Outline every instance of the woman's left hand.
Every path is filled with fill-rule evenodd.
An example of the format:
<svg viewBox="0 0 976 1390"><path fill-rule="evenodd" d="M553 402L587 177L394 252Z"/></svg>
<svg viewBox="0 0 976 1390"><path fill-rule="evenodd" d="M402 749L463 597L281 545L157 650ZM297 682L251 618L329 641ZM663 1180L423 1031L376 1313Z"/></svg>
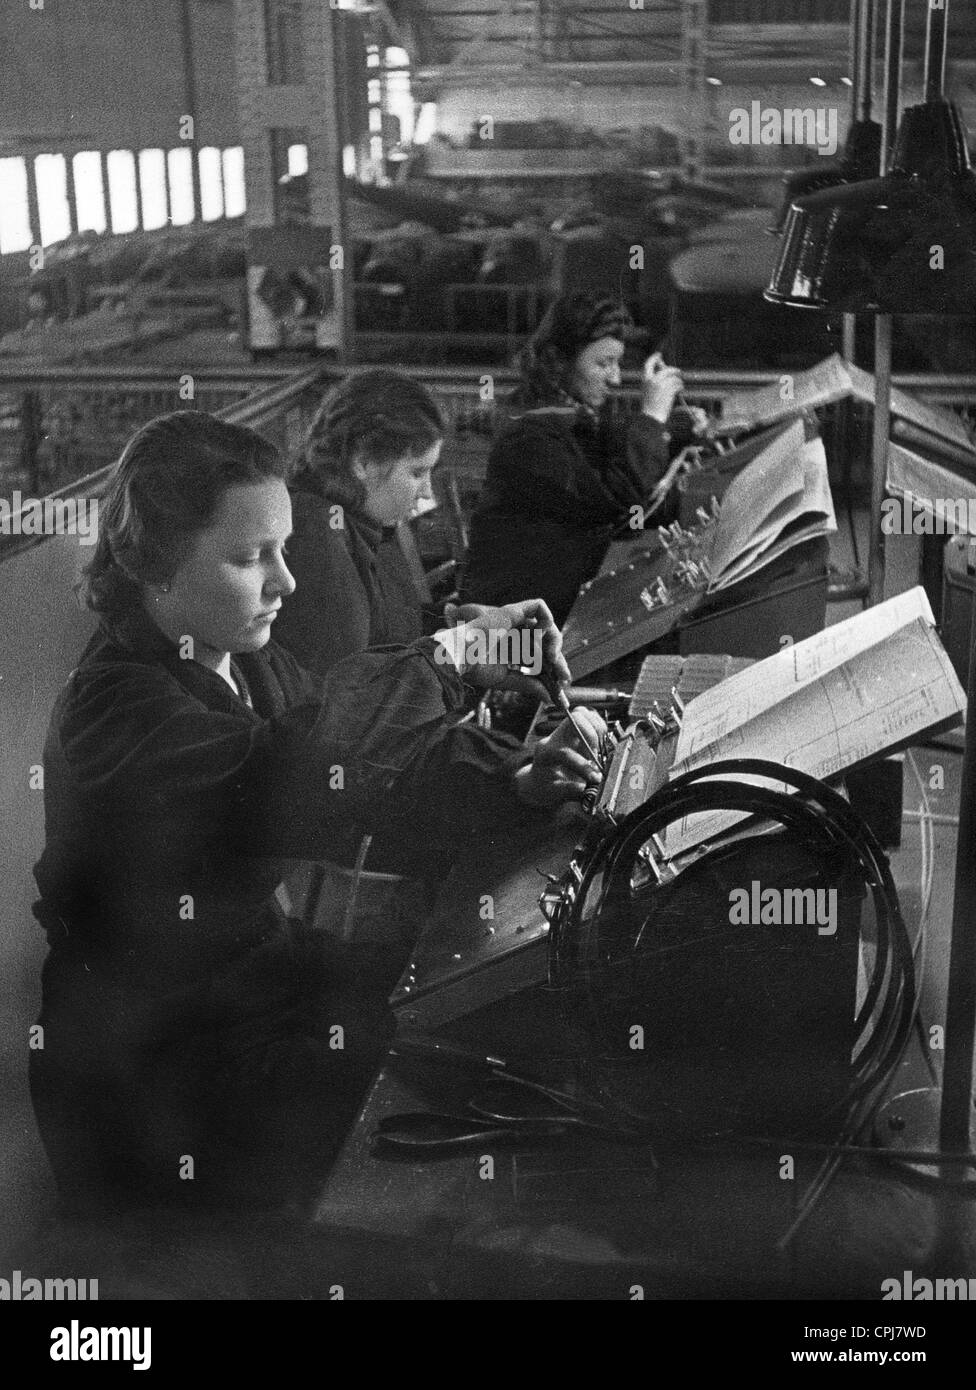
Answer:
<svg viewBox="0 0 976 1390"><path fill-rule="evenodd" d="M676 398L683 388L684 383L680 370L665 363L660 353L654 353L645 361L643 371L641 412L663 424L668 421Z"/></svg>
<svg viewBox="0 0 976 1390"><path fill-rule="evenodd" d="M711 423L709 414L701 407L697 406L686 405L682 408L687 414L693 435L700 437L707 433Z"/></svg>
<svg viewBox="0 0 976 1390"><path fill-rule="evenodd" d="M565 719L550 736L539 741L534 750L532 762L521 768L515 778L517 794L526 804L542 808L554 808L567 801L580 800L588 788L601 786L602 774L594 760L594 754L606 732L606 724L598 714L584 707L576 707L573 715L586 734L589 747L584 751L580 738L569 719Z"/></svg>

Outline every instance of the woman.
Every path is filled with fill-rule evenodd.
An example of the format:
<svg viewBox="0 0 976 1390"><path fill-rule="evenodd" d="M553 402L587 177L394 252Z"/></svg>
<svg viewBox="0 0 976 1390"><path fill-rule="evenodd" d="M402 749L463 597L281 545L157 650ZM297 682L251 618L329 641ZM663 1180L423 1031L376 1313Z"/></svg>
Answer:
<svg viewBox="0 0 976 1390"><path fill-rule="evenodd" d="M31 1052L31 1085L38 1123L65 1201L72 1208L132 1201L271 1206L312 1195L382 1052L389 1027L381 999L392 981L369 974L369 962L289 926L276 906L277 856L321 857L351 829L394 828L408 844L428 839L456 846L502 822L580 795L592 775L565 727L529 756L507 739L452 722L464 684L505 681L502 668L472 665L479 625L534 627L559 678L567 675L549 613L537 601L475 616L473 623L391 652L352 657L319 684L270 639L271 627L295 583L284 560L292 513L281 458L259 435L194 411L151 421L127 445L100 511L100 536L83 590L101 625L55 707L45 752L46 847L35 871L41 899L34 909L51 943L43 974L42 1048Z"/></svg>
<svg viewBox="0 0 976 1390"><path fill-rule="evenodd" d="M312 423L301 468L291 484L294 532L289 544L289 565L297 584L296 594L288 600L276 625L275 636L308 670L323 676L341 659L371 647L415 641L425 629L420 600L396 536L396 526L414 513L418 504L431 498L430 476L439 456L444 433L443 418L426 388L394 370L374 369L350 375L327 396Z"/></svg>
<svg viewBox="0 0 976 1390"><path fill-rule="evenodd" d="M667 471L669 458L704 422L703 412L692 410L670 424L672 406L683 384L680 373L654 355L645 362L640 412L624 418L610 407L611 391L620 384L620 364L631 319L623 305L588 292L562 297L552 305L519 359L522 382L512 398L508 421L491 448L484 491L472 519L470 545L462 588L466 599L499 604L522 592L540 593L561 626L582 583L596 573L614 530L653 508L656 523L673 520L677 505L655 488Z"/></svg>

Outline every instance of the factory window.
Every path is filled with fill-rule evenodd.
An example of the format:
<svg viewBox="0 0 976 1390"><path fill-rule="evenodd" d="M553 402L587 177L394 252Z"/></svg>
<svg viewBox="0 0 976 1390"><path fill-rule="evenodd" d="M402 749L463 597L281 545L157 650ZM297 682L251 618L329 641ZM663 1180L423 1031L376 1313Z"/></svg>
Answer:
<svg viewBox="0 0 976 1390"><path fill-rule="evenodd" d="M135 230L138 226L138 206L136 186L136 163L132 152L127 150L113 150L108 153L107 160L111 229L113 233L123 233Z"/></svg>
<svg viewBox="0 0 976 1390"><path fill-rule="evenodd" d="M0 158L0 253L25 251L32 243L28 201L27 174L25 162L21 157Z"/></svg>
<svg viewBox="0 0 976 1390"><path fill-rule="evenodd" d="M243 148L238 146L223 150L222 165L225 217L233 217L243 215L246 205Z"/></svg>
<svg viewBox="0 0 976 1390"><path fill-rule="evenodd" d="M212 147L204 147L199 150L199 167L201 191L201 215L203 221L210 221L220 218L224 215L224 195L222 183L221 154L219 149Z"/></svg>
<svg viewBox="0 0 976 1390"><path fill-rule="evenodd" d="M99 233L106 232L107 224L102 159L99 151L82 151L75 155L72 162L74 179L76 220L79 233L90 230Z"/></svg>
<svg viewBox="0 0 976 1390"><path fill-rule="evenodd" d="M169 188L170 220L174 225L184 225L192 221L195 215L192 167L192 152L187 147L168 150L167 163Z"/></svg>
<svg viewBox="0 0 976 1390"><path fill-rule="evenodd" d="M165 226L168 220L168 204L166 182L166 161L165 152L161 149L146 149L139 152L139 182L142 210L142 224L145 230L150 230Z"/></svg>
<svg viewBox="0 0 976 1390"><path fill-rule="evenodd" d="M438 110L436 102L424 102L420 108L413 134L413 143L419 145L427 144L436 131Z"/></svg>
<svg viewBox="0 0 976 1390"><path fill-rule="evenodd" d="M299 128L278 128L270 130L275 222L281 225L309 225L311 217L308 176L308 156L307 131Z"/></svg>
<svg viewBox="0 0 976 1390"><path fill-rule="evenodd" d="M387 86L386 107L389 114L396 116L400 121L401 142L405 144L412 140L414 128L414 104L411 92L408 55L402 48L388 47L385 54L387 71L386 76Z"/></svg>
<svg viewBox="0 0 976 1390"><path fill-rule="evenodd" d="M40 240L42 247L62 241L70 235L71 225L68 195L66 162L63 154L40 154L35 158L34 165L37 192Z"/></svg>
<svg viewBox="0 0 976 1390"><path fill-rule="evenodd" d="M267 61L267 80L270 85L301 84L305 81L303 49L302 22L302 0L264 0L265 26Z"/></svg>

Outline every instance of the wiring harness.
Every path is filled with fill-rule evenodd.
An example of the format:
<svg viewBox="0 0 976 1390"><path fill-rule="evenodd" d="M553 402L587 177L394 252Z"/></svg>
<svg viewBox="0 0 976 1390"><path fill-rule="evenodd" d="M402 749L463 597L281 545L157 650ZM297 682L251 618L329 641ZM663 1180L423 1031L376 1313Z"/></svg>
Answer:
<svg viewBox="0 0 976 1390"><path fill-rule="evenodd" d="M703 864L718 851L705 849L681 868L666 858L662 837L669 826L697 813L720 810L742 813L735 832L747 827L782 833L820 858L828 873L854 874L869 891L874 912L873 956L854 1023L854 1042L846 1092L831 1108L830 1127L836 1142L810 1145L827 1156L800 1203L799 1214L782 1241L787 1243L828 1185L844 1153L856 1151L852 1142L871 1120L904 1053L915 1020L917 992L912 949L887 858L873 832L838 793L819 780L780 764L754 759L720 761L676 777L618 823L605 814L601 832L589 835L563 878L549 893L551 985L563 993L571 1027L581 1040L581 1051L601 1059L588 1076L604 1103L628 1122L654 1118L633 1101L633 1085L622 1100L614 1070L634 1060L607 1048L608 968L618 982L631 964L634 978L654 965L655 904L668 898L662 889L678 880L690 863ZM783 1135L736 1133L735 1143L782 1143ZM696 1142L729 1142L727 1132L696 1135ZM725 843L726 860L737 852L735 840ZM738 841L740 851L756 842L747 835Z"/></svg>

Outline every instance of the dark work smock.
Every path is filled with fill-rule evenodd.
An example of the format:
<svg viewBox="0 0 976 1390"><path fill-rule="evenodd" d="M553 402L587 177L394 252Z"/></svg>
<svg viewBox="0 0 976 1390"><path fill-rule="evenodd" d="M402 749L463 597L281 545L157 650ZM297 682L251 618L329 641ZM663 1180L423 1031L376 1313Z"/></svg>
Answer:
<svg viewBox="0 0 976 1390"><path fill-rule="evenodd" d="M490 453L484 489L471 521L470 542L461 592L466 601L500 604L538 596L545 600L562 626L581 584L596 574L615 528L628 523L630 507L644 505L668 465L670 434L663 424L645 415L624 416L609 403L599 414L569 405L542 405L514 415L495 440ZM666 523L674 518L674 505L668 498L653 520Z"/></svg>
<svg viewBox="0 0 976 1390"><path fill-rule="evenodd" d="M423 618L420 602L393 527L383 527L358 511L338 504L314 475L301 474L292 485L293 533L288 542L286 562L296 582L296 591L285 599L274 629L275 638L308 670L322 677L340 660L371 647L409 643L423 635Z"/></svg>
<svg viewBox="0 0 976 1390"><path fill-rule="evenodd" d="M525 756L512 741L445 719L463 701L463 683L432 638L396 651L351 657L318 683L275 643L235 658L249 688L253 710L213 671L187 660L141 611L120 628L101 628L55 707L45 752L46 848L34 871L42 897L34 909L51 942L43 980L44 1049L31 1052L31 1088L43 1138L67 1201L86 1203L106 1187L124 1187L140 1199L267 1204L311 1190L382 1050L388 1024L381 996L369 989L369 961L351 961L323 935L291 930L276 905L277 856L322 858L350 829L383 827L410 840L463 841L520 815L510 778Z"/></svg>

